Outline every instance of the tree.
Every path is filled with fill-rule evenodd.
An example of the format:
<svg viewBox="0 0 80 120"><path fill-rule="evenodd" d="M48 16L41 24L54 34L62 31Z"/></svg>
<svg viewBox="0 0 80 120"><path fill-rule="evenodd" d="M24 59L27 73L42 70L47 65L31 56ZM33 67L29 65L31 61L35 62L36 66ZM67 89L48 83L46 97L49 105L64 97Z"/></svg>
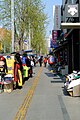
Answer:
<svg viewBox="0 0 80 120"><path fill-rule="evenodd" d="M46 36L45 32L45 28L47 17L44 13L45 6L43 5L41 0L15 0L14 3L14 12L15 20L14 18L15 37L15 41L17 40L19 44L19 50L23 49L23 43L24 39L29 39L29 35L30 35L30 39L31 43L30 41L31 45L30 43L32 50L33 48L36 52L38 51L42 51L42 46L46 45L44 44L45 34ZM10 0L3 0L4 2L3 4L2 2L1 9L1 21L5 21L3 25L9 29L11 25L11 20L10 22L11 15L11 11L10 13L11 8L11 4ZM7 4L10 7L6 7ZM6 16L5 14L6 12Z"/></svg>
<svg viewBox="0 0 80 120"><path fill-rule="evenodd" d="M6 52L10 52L11 48L10 45L11 47L11 31L6 29L1 28L0 31L0 40L2 44L3 48L3 51Z"/></svg>

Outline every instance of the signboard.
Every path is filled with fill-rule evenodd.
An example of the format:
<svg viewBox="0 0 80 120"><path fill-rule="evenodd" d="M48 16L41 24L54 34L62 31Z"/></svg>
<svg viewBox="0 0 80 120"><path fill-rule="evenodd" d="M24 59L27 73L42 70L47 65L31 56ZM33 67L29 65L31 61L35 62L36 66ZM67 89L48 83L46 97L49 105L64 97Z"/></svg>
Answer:
<svg viewBox="0 0 80 120"><path fill-rule="evenodd" d="M70 28L75 29L80 29L80 23L61 23L61 28L64 29L72 29Z"/></svg>
<svg viewBox="0 0 80 120"><path fill-rule="evenodd" d="M52 30L52 41L54 46L56 44L57 36L58 35L57 30Z"/></svg>
<svg viewBox="0 0 80 120"><path fill-rule="evenodd" d="M60 5L54 5L53 8L53 29L56 30L60 30L61 18L61 10Z"/></svg>
<svg viewBox="0 0 80 120"><path fill-rule="evenodd" d="M78 4L74 5L66 5L66 17L79 17L78 6Z"/></svg>
<svg viewBox="0 0 80 120"><path fill-rule="evenodd" d="M28 40L24 40L24 44L28 45L26 44L28 44Z"/></svg>
<svg viewBox="0 0 80 120"><path fill-rule="evenodd" d="M52 30L52 41L51 42L52 48L56 48L57 46L57 44L56 39L57 41L58 31L56 30Z"/></svg>

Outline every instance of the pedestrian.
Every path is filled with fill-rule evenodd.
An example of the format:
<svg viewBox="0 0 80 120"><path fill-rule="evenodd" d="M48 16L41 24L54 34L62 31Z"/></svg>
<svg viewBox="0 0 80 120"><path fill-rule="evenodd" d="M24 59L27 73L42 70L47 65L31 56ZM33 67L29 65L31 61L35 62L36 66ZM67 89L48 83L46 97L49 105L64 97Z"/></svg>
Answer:
<svg viewBox="0 0 80 120"><path fill-rule="evenodd" d="M48 60L49 65L52 66L54 65L55 61L54 56L51 55Z"/></svg>
<svg viewBox="0 0 80 120"><path fill-rule="evenodd" d="M43 60L43 56L40 56L39 63L41 68Z"/></svg>
<svg viewBox="0 0 80 120"><path fill-rule="evenodd" d="M29 68L30 66L29 73L29 77L32 77L33 71L34 62L33 61L31 55L29 58Z"/></svg>
<svg viewBox="0 0 80 120"><path fill-rule="evenodd" d="M34 63L35 68L36 66L36 61L34 56L32 56L32 59Z"/></svg>
<svg viewBox="0 0 80 120"><path fill-rule="evenodd" d="M47 61L47 57L44 57L43 61L44 63L44 67L46 67Z"/></svg>

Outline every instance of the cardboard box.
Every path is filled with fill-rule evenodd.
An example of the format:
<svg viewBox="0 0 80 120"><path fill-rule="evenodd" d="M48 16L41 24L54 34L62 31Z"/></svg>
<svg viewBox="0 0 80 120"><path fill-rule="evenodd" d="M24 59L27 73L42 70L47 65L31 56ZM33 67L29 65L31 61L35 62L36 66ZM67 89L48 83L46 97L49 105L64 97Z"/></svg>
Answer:
<svg viewBox="0 0 80 120"><path fill-rule="evenodd" d="M73 96L80 96L80 85L76 85L78 86L73 87Z"/></svg>
<svg viewBox="0 0 80 120"><path fill-rule="evenodd" d="M70 96L73 96L73 89L68 89L70 90L67 90Z"/></svg>
<svg viewBox="0 0 80 120"><path fill-rule="evenodd" d="M4 85L4 92L8 92L8 93L12 92L13 88L13 81L10 82L12 83L7 84L9 83L5 84Z"/></svg>

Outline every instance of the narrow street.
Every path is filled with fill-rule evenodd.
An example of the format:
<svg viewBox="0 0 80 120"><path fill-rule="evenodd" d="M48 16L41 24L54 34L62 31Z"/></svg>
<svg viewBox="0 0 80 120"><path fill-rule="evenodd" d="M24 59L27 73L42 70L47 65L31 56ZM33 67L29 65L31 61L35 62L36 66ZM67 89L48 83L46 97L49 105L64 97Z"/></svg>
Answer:
<svg viewBox="0 0 80 120"><path fill-rule="evenodd" d="M38 65L32 70L34 71L33 76L32 78L29 78L29 80L25 82L22 89L18 89L14 90L9 94L10 93L4 93L4 92L0 94L0 120L80 120L79 112L80 110L80 98L78 97L72 97L68 95L65 94L63 90L64 88L64 83L60 77L53 72L51 72L49 67L39 67L39 65Z"/></svg>

